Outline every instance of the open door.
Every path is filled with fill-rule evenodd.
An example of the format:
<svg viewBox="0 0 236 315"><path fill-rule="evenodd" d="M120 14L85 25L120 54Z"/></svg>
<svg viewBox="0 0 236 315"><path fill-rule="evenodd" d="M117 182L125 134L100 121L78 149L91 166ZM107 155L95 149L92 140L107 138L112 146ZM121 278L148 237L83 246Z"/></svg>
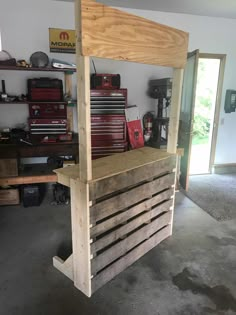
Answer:
<svg viewBox="0 0 236 315"><path fill-rule="evenodd" d="M196 50L188 54L188 58L187 63L185 67L184 74L182 96L181 103L180 116L178 146L180 148L184 148L184 155L181 159L180 174L180 184L187 192L189 183L189 171L191 151L192 136L193 124L193 120L195 101L196 94L197 76L198 64L199 54L199 50Z"/></svg>

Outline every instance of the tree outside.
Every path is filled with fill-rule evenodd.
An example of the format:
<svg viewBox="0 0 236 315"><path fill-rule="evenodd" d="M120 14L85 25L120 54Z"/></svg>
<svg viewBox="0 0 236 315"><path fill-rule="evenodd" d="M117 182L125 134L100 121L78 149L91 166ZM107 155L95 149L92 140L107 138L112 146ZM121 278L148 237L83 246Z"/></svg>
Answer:
<svg viewBox="0 0 236 315"><path fill-rule="evenodd" d="M213 122L214 118L215 104L217 92L218 79L220 63L220 59L212 59L200 58L199 61L197 80L196 97L194 115L192 146L191 162L190 167L190 171L192 174L200 172L200 169L206 169L205 172L208 172L210 154Z"/></svg>

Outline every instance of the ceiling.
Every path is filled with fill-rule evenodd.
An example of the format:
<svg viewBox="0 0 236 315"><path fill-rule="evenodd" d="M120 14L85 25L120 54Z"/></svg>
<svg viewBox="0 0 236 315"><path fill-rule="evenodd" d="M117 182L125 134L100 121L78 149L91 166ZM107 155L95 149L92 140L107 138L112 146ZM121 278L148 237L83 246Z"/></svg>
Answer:
<svg viewBox="0 0 236 315"><path fill-rule="evenodd" d="M167 12L182 13L197 15L229 18L236 19L236 0L174 0L119 0L99 0L96 2L101 2L113 6L131 8L141 9L146 10L151 10ZM58 0L61 1L74 2L74 0Z"/></svg>

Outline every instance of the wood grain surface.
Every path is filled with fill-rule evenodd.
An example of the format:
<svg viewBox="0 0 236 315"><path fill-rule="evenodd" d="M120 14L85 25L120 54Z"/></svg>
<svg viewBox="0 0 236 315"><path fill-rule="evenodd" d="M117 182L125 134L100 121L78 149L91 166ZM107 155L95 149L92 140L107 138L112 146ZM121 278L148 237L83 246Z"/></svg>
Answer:
<svg viewBox="0 0 236 315"><path fill-rule="evenodd" d="M164 213L164 214L145 226L139 229L126 238L122 240L94 258L91 262L92 275L102 269L113 261L114 261L121 256L126 254L130 250L146 239L147 239L152 235L163 227L168 225L171 221L172 216L171 215L171 211Z"/></svg>
<svg viewBox="0 0 236 315"><path fill-rule="evenodd" d="M92 280L92 293L94 292L121 272L144 255L145 254L154 247L169 236L170 236L170 225L169 225L163 229L155 234L150 238L121 258L96 276Z"/></svg>
<svg viewBox="0 0 236 315"><path fill-rule="evenodd" d="M171 27L156 23L146 19L118 10L90 0L82 0L82 8L81 12L82 16L82 54L85 56L93 56L111 59L136 62L140 63L167 66L177 68L183 68L186 62L188 45L188 33L182 31Z"/></svg>
<svg viewBox="0 0 236 315"><path fill-rule="evenodd" d="M151 164L154 162L164 160L175 156L163 150L153 148L149 147L144 147L142 148L117 154L92 161L92 172L93 176L90 182L94 182L117 175L121 174L130 170L136 169L142 166ZM67 186L71 185L70 184L70 179L79 179L80 173L79 165L67 167L67 168L56 169L55 172L58 176L58 182Z"/></svg>

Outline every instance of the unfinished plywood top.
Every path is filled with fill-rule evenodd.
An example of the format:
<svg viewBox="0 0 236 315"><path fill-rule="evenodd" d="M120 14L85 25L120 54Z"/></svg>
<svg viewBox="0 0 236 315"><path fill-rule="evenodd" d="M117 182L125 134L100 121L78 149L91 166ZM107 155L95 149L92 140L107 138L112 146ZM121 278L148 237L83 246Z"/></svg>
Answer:
<svg viewBox="0 0 236 315"><path fill-rule="evenodd" d="M93 179L89 182L95 182L99 180L117 175L137 168L141 166L147 165L151 163L165 159L173 155L163 150L147 147L142 148L126 152L113 155L108 157L102 158L92 161L92 169ZM79 179L79 163L77 165L59 169L55 170L58 177L58 182L69 187L70 185L70 179Z"/></svg>
<svg viewBox="0 0 236 315"><path fill-rule="evenodd" d="M184 68L187 59L188 41L188 33L168 26L153 22L144 18L130 14L90 0L81 0L81 34L82 40L79 39L81 46L81 51L83 56L92 56L127 61L179 68Z"/></svg>

